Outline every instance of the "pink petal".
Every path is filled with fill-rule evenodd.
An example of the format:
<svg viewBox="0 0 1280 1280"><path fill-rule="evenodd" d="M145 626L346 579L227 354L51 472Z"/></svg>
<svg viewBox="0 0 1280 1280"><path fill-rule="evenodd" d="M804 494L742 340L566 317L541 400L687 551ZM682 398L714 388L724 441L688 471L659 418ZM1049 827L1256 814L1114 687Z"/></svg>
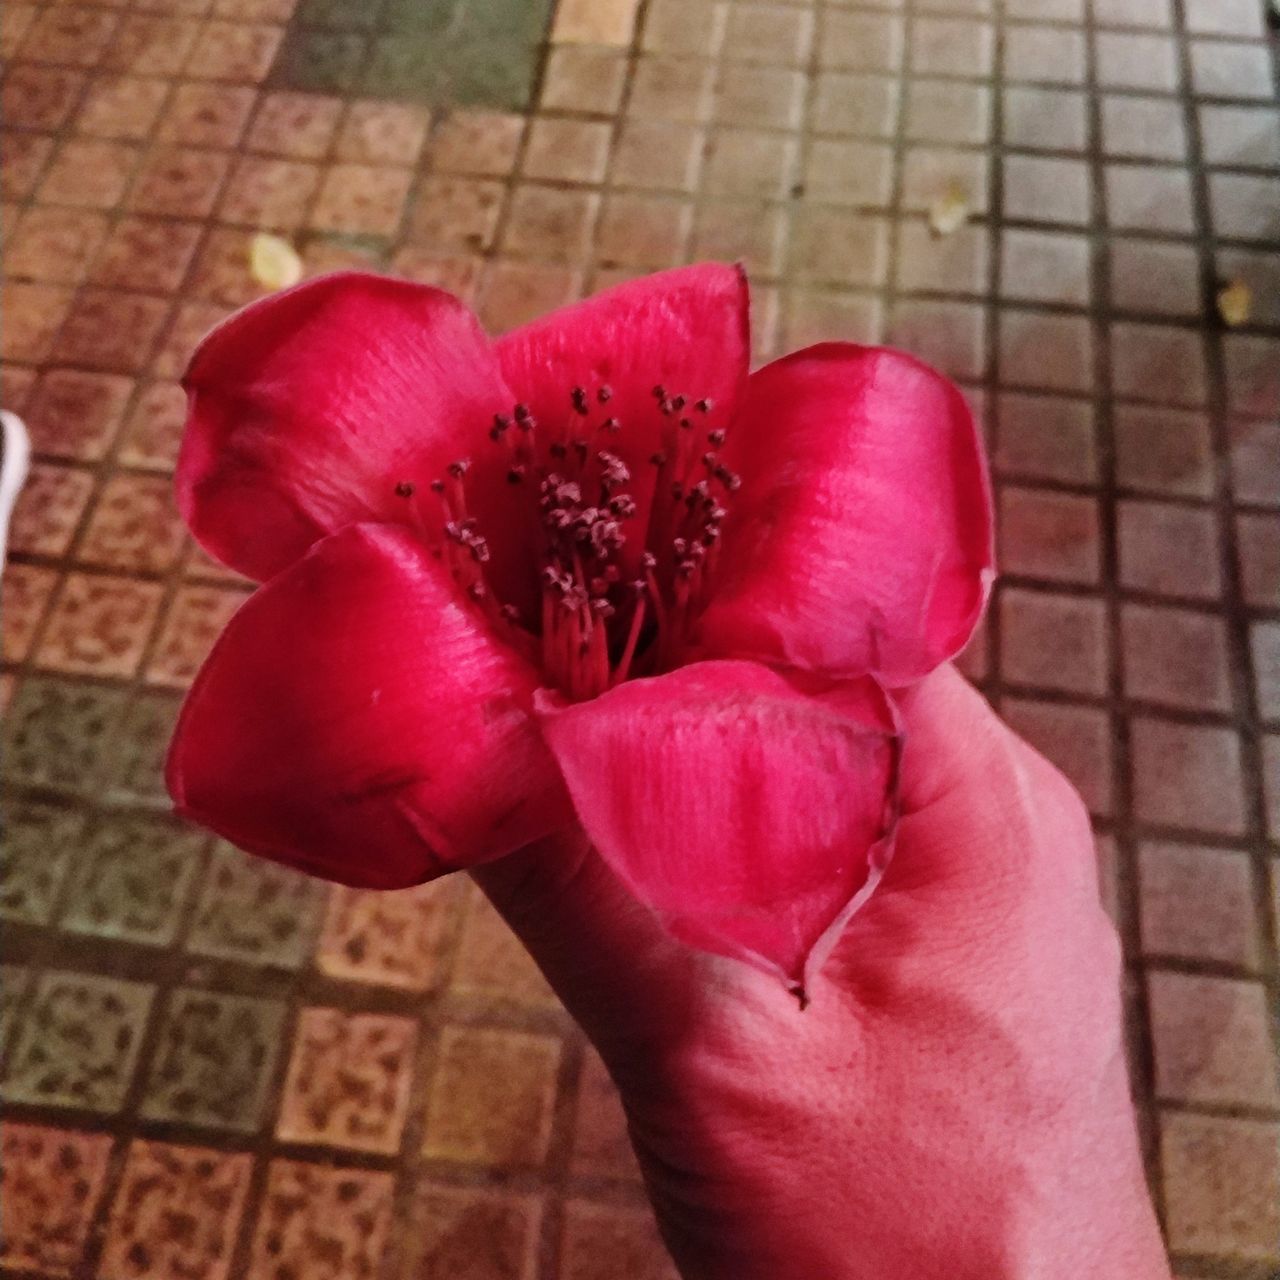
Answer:
<svg viewBox="0 0 1280 1280"><path fill-rule="evenodd" d="M184 707L166 765L168 786L178 811L251 851L347 884L392 887L417 883L452 869L493 858L572 820L555 765L529 713L538 673L496 637L472 605L459 596L443 565L405 530L363 524L332 535L253 595L235 615L199 674Z"/></svg>
<svg viewBox="0 0 1280 1280"><path fill-rule="evenodd" d="M832 343L808 348L756 371L727 449L744 480L727 520L721 565L700 630L701 641L712 654L754 656L832 675L872 673L894 686L914 681L963 648L981 615L993 574L992 518L989 482L978 432L960 391L933 369L898 351Z"/></svg>
<svg viewBox="0 0 1280 1280"><path fill-rule="evenodd" d="M790 679L752 662L713 661L683 668L665 676L628 682L593 701L563 706L542 692L537 701L545 735L563 772L581 823L607 862L634 894L658 913L673 934L701 949L745 959L796 984L816 971L851 915L869 895L891 854L899 748L894 711L883 691L870 678L838 686L799 675Z"/></svg>
<svg viewBox="0 0 1280 1280"><path fill-rule="evenodd" d="M481 449L493 413L511 408L496 360L475 318L457 299L437 289L374 275L345 273L318 278L250 305L216 328L197 349L185 376L190 412L177 473L178 504L198 541L215 557L262 581L300 557L315 540L354 522L408 520L409 505L394 493L397 482L412 481L434 520L428 485L453 460Z"/></svg>
<svg viewBox="0 0 1280 1280"><path fill-rule="evenodd" d="M631 469L638 512L630 527L643 532L656 474L649 458L661 447L664 424L652 389L661 385L671 396L684 395L701 432L726 427L745 385L749 359L748 290L741 269L716 262L662 272L618 285L578 304L554 312L501 338L495 344L505 379L518 398L529 405L541 430L557 439L568 423L579 431L584 420L573 412L570 393L579 386L592 396L603 385L613 393L605 405L592 398L587 423L593 428L610 416L618 419L622 428L615 436L600 432L592 437L596 447L614 451ZM642 534L628 540L627 561L639 560ZM711 401L712 411L705 415L693 413L691 405L701 397Z"/></svg>

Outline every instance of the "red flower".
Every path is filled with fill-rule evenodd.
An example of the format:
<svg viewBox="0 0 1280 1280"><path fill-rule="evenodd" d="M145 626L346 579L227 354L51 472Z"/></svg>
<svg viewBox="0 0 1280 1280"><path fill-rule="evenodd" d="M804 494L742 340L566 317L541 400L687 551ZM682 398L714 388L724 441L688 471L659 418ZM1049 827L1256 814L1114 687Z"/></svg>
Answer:
<svg viewBox="0 0 1280 1280"><path fill-rule="evenodd" d="M252 851L346 883L394 888L496 857L577 819L627 886L686 940L803 981L876 881L891 850L899 750L893 690L918 679L963 647L980 615L992 572L990 500L980 445L962 395L937 373L902 353L843 344L813 346L748 375L747 288L739 270L705 264L622 285L490 343L461 302L436 289L359 273L328 276L251 305L213 331L185 374L191 409L177 476L179 505L199 542L227 564L265 583L230 622L191 690L169 755L168 784L179 811Z"/></svg>

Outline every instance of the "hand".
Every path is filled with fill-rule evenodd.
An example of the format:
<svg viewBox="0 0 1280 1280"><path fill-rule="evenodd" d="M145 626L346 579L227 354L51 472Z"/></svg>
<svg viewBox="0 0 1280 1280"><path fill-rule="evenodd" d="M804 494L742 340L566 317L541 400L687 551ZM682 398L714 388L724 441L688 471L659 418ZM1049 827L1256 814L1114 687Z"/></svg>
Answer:
<svg viewBox="0 0 1280 1280"><path fill-rule="evenodd" d="M686 1280L1166 1280L1169 1272L1145 1187L1123 1057L1119 944L1099 902L1094 846L1084 806L1062 775L1007 729L953 669L944 667L907 696L902 818L894 860L873 897L854 918L801 1008L775 978L672 941L578 835L544 842L474 872L601 1053L621 1092L633 1139L663 1236Z"/></svg>

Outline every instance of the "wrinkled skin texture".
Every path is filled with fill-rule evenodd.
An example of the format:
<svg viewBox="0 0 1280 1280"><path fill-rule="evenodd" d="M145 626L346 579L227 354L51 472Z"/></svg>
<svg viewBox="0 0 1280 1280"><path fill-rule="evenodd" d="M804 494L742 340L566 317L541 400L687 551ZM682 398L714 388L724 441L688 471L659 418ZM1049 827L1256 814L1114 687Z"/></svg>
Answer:
<svg viewBox="0 0 1280 1280"><path fill-rule="evenodd" d="M664 1236L686 1280L1168 1280L1169 1272L1145 1188L1123 1057L1117 938L1100 905L1093 842L1083 805L1061 775L1009 731L951 668L943 667L903 699L908 738L897 852L877 891L851 922L813 987L806 1012L768 975L675 943L578 836L557 837L473 872L596 1044L621 1090L635 1144Z"/></svg>

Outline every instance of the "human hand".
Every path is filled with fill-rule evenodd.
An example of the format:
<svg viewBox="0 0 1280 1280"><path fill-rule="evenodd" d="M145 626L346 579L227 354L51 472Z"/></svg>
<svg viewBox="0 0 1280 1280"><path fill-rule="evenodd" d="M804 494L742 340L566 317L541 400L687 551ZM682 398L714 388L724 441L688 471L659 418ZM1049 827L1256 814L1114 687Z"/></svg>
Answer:
<svg viewBox="0 0 1280 1280"><path fill-rule="evenodd" d="M1119 942L1099 902L1094 846L1084 807L1063 776L1008 730L953 669L946 666L903 697L907 741L896 854L876 892L854 918L810 990L805 1011L774 977L673 941L577 834L554 838L472 871L598 1048L619 1088L663 1237L687 1280L994 1280L1167 1280L1169 1271L1145 1187L1123 1057Z"/></svg>

